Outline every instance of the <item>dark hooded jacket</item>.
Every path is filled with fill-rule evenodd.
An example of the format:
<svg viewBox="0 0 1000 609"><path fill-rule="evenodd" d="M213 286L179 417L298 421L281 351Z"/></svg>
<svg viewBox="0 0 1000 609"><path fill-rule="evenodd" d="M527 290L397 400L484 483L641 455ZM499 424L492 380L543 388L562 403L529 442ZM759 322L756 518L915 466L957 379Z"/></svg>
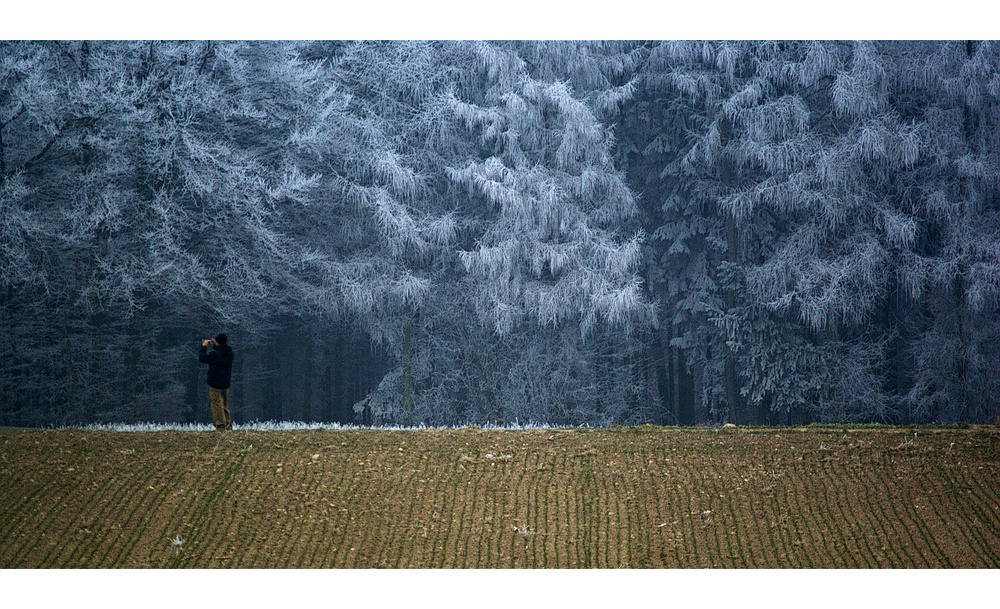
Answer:
<svg viewBox="0 0 1000 609"><path fill-rule="evenodd" d="M203 363L208 363L207 382L209 386L219 389L230 389L232 365L234 356L232 348L225 344L221 344L208 352L208 347L202 346L199 352L199 360Z"/></svg>

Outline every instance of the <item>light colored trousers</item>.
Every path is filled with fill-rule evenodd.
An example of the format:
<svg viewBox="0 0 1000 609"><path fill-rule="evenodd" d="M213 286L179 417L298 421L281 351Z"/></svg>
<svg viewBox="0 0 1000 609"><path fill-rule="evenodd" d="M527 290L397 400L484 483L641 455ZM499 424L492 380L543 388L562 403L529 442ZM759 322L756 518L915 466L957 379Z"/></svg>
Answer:
<svg viewBox="0 0 1000 609"><path fill-rule="evenodd" d="M229 405L229 389L220 389L209 386L210 405L216 430L232 430L232 423Z"/></svg>

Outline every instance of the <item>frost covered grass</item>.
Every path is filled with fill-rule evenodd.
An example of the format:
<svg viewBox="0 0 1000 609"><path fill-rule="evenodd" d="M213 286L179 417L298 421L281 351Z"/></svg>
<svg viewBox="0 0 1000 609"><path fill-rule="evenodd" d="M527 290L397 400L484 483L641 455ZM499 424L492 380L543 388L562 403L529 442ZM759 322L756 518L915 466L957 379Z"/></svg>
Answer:
<svg viewBox="0 0 1000 609"><path fill-rule="evenodd" d="M482 425L470 424L451 426L426 426L378 425L370 426L349 424L290 421L256 421L242 424L233 423L233 430L268 431L350 430L408 431L421 430L470 429L522 431L526 430L546 430L588 428L588 426L576 427L557 426L535 422L504 424L487 423ZM214 425L201 423L95 423L82 426L66 426L58 429L74 429L90 431L138 432L186 431L191 432L215 432Z"/></svg>

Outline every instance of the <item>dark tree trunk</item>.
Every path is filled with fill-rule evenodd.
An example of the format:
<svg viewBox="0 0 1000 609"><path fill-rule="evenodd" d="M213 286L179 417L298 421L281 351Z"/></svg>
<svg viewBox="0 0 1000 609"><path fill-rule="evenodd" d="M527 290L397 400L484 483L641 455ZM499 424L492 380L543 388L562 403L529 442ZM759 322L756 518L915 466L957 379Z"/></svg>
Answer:
<svg viewBox="0 0 1000 609"><path fill-rule="evenodd" d="M336 370L335 377L336 384L335 397L336 406L339 417L346 417L348 413L348 409L345 403L349 402L349 393L346 389L348 376L348 370L347 369L350 364L350 345L349 338L343 330L339 330L337 337L337 357L335 361Z"/></svg>
<svg viewBox="0 0 1000 609"><path fill-rule="evenodd" d="M959 421L966 424L970 419L969 368L968 364L969 338L967 334L966 305L966 279L968 272L968 262L966 258L966 245L962 244L959 251L959 262L955 281L954 296L955 310L957 318L957 336L959 344L956 375L959 395ZM974 194L971 182L967 179L963 181L962 191L963 199L960 206L960 224L964 229L968 222L969 212ZM973 118L967 102L963 106L963 133L967 150L972 153L974 133ZM976 50L976 42L966 41L966 52L967 60L971 60Z"/></svg>
<svg viewBox="0 0 1000 609"><path fill-rule="evenodd" d="M313 420L312 403L313 363L313 348L314 338L307 328L303 335L303 360L301 370L305 371L302 380L302 397L303 401L302 416L302 421L309 422Z"/></svg>
<svg viewBox="0 0 1000 609"><path fill-rule="evenodd" d="M404 324L404 333L402 351L402 363L403 367L402 380L403 421L404 425L413 425L413 408L412 367L413 316L411 308L408 304L405 310L403 322Z"/></svg>
<svg viewBox="0 0 1000 609"><path fill-rule="evenodd" d="M728 410L727 417L729 423L737 423L737 401L738 397L735 356L727 343L725 347L725 391ZM739 258L735 219L730 213L725 213L726 242L727 246L726 257L727 262L733 264L737 263ZM719 161L720 179L724 189L728 191L732 187L734 182L729 161L724 151ZM732 286L728 286L725 291L725 296L727 312L732 312L736 304L736 295ZM721 121L723 125L720 129L721 145L725 147L728 140L728 136L725 121Z"/></svg>

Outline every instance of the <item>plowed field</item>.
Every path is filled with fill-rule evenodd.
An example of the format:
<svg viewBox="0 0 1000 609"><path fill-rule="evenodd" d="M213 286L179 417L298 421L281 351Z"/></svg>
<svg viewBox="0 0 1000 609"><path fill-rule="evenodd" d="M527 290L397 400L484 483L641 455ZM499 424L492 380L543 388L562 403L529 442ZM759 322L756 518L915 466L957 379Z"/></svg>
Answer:
<svg viewBox="0 0 1000 609"><path fill-rule="evenodd" d="M235 568L775 568L1000 567L1000 430L993 426L962 429L811 428L793 429L681 429L646 426L597 430L368 430L189 432L139 432L0 430L0 568L218 567Z"/></svg>

